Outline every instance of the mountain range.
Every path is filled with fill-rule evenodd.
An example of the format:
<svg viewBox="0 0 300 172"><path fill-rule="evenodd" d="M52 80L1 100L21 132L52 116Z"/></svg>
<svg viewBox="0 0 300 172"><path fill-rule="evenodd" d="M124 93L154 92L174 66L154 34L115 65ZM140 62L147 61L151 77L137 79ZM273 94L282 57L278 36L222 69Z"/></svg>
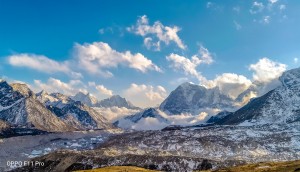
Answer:
<svg viewBox="0 0 300 172"><path fill-rule="evenodd" d="M220 92L218 87L208 89L202 86L187 82L180 85L156 108L150 108L142 109L135 106L124 98L117 95L99 101L89 93L84 93L80 92L73 96L69 96L59 93L53 93L49 94L44 91L35 94L24 84L9 84L5 81L1 81L0 86L0 119L10 125L20 127L31 127L46 131L65 131L104 128L110 128L111 124L101 113L98 108L105 108L116 107L137 110L137 113L130 115L126 115L114 122L115 127L128 128L128 125L136 124L147 119L153 119L157 122L167 126L176 124L172 119L182 115L185 119L188 113L188 120L193 121L192 117L201 118L202 122L217 125L248 125L272 123L291 123L299 121L299 109L300 105L299 100L299 89L300 82L298 78L300 73L299 68L284 72L280 79L281 85L261 96L262 97L253 98L244 106L240 107L236 105L243 100L243 96L248 96L251 91L256 91L251 87L234 99ZM200 115L205 111L203 119Z"/></svg>
<svg viewBox="0 0 300 172"><path fill-rule="evenodd" d="M169 120L179 116L181 120L187 115L177 115L177 113L191 113L187 116L197 116L204 109L219 109L220 113L209 118L206 122L197 125L168 127L161 130L141 131L129 131L111 137L94 149L81 151L59 150L33 160L46 162L47 166L38 168L42 171L56 171L66 171L96 168L100 166L127 165L142 166L148 168L167 171L186 171L214 169L248 163L253 163L265 161L282 161L299 159L300 141L300 68L285 71L279 79L282 84L259 97L253 98L245 105L241 107L236 107L236 101L223 94L216 88L210 89L190 83L184 83L174 90L159 107L143 109L136 113L122 118L113 123L117 126L126 124L128 129L144 129L160 122L166 125L175 125ZM48 94L44 92L35 94L22 84L8 84L2 81L0 85L1 104L0 119L0 126L4 128L18 124L39 128L38 121L20 118L30 116L37 118L35 111L29 110L33 106L44 109L41 115L45 120L48 116L53 120L58 120L66 126L75 128L84 127L103 127L95 124L93 120L97 122L93 113L93 107L88 106L80 101L75 101L70 97L57 93ZM18 104L28 99L32 102L24 107ZM50 121L46 120L43 125L54 127ZM7 115L8 110L15 112L14 115ZM103 128L109 128L111 124L107 123ZM130 128L131 124L136 128ZM89 162L88 165L82 162ZM31 167L24 167L25 170Z"/></svg>
<svg viewBox="0 0 300 172"><path fill-rule="evenodd" d="M10 127L39 129L39 130L51 132L60 132L91 129L107 129L112 127L112 126L103 115L86 104L89 97L92 98L89 94L83 95L79 92L75 98L83 98L79 101L73 100L74 97L70 97L59 93L53 93L49 94L45 91L42 91L36 94L29 89L27 85L17 83L9 84L5 81L0 81L0 112L1 128L7 124L12 126ZM123 105L129 108L137 108L119 96L114 96L111 98L103 101L106 106L121 106ZM95 104L102 104L102 102L94 101ZM113 101L109 104L107 100L111 100ZM77 96L81 94L81 97Z"/></svg>
<svg viewBox="0 0 300 172"><path fill-rule="evenodd" d="M156 120L163 125L176 124L174 118L182 116L182 115L186 117L186 120L191 121L195 121L203 112L208 116L202 118L201 116L199 122L204 123L212 115L213 119L218 112L232 112L239 108L241 103L245 103L244 97L248 95L248 90L238 96L237 99L233 99L227 95L221 93L218 87L211 88L207 88L203 86L194 84L189 82L187 82L180 85L173 91L170 94L157 108L147 108L142 111L127 117L117 120L114 124L122 128L128 128L128 125L135 124L144 119L151 118ZM188 118L185 116L189 115L191 116ZM154 125L152 129L156 129Z"/></svg>
<svg viewBox="0 0 300 172"><path fill-rule="evenodd" d="M76 101L79 101L91 107L105 107L103 108L112 107L124 107L128 109L133 109L140 110L141 108L135 106L129 101L122 97L118 95L114 95L108 98L98 101L96 97L93 96L89 93L86 94L82 92L78 92L75 96L71 96L70 98Z"/></svg>
<svg viewBox="0 0 300 172"><path fill-rule="evenodd" d="M154 118L166 125L175 123L171 121L165 116L175 116L179 114L190 114L196 116L202 112L207 112L210 117L203 121L202 124L229 125L253 125L260 124L289 123L300 122L300 97L299 93L300 89L300 68L285 71L279 79L280 84L276 88L269 91L265 94L259 97L253 98L248 101L244 101L252 94L257 94L257 87L251 86L234 99L221 93L217 87L209 89L202 86L193 84L188 82L180 85L163 101L159 107L149 112L149 109L145 109L144 112L137 113L129 117L125 117L114 124L124 128L128 127L128 121L135 123L138 123L141 119ZM237 106L242 103L246 105L241 106ZM127 123L123 121L127 119ZM126 124L125 127L121 124Z"/></svg>

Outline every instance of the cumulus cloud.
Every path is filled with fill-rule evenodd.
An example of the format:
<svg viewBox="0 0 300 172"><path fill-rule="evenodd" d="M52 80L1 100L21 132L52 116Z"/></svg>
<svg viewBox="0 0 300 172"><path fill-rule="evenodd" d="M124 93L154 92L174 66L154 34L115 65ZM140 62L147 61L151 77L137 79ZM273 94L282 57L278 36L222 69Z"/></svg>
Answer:
<svg viewBox="0 0 300 172"><path fill-rule="evenodd" d="M102 85L97 85L96 88L100 93L105 95L112 96L113 95L113 91L108 89Z"/></svg>
<svg viewBox="0 0 300 172"><path fill-rule="evenodd" d="M249 66L249 70L253 71L253 80L259 83L266 83L270 82L275 79L279 79L277 78L282 75L282 73L286 70L287 66L284 64L277 62L271 60L265 57L261 59L256 63Z"/></svg>
<svg viewBox="0 0 300 172"><path fill-rule="evenodd" d="M38 92L39 91L44 90L50 93L57 93L55 92L62 93L68 95L74 95L79 92L87 93L86 86L79 80L71 80L67 83L68 82L64 82L58 79L53 78L49 78L46 83L44 83L40 80L34 80L34 85L31 85L31 87L34 91Z"/></svg>
<svg viewBox="0 0 300 172"><path fill-rule="evenodd" d="M297 64L299 60L297 57L293 59L295 64Z"/></svg>
<svg viewBox="0 0 300 172"><path fill-rule="evenodd" d="M269 24L270 23L271 17L269 16L263 16L263 17L261 21L261 22L265 24Z"/></svg>
<svg viewBox="0 0 300 172"><path fill-rule="evenodd" d="M186 77L182 77L175 79L171 81L170 80L170 84L177 86L185 82L188 82L190 80Z"/></svg>
<svg viewBox="0 0 300 172"><path fill-rule="evenodd" d="M167 124L169 123L162 122L155 118L147 117L148 118L144 118L139 121L139 122L134 124L131 128L137 130L159 130L164 128L169 125Z"/></svg>
<svg viewBox="0 0 300 172"><path fill-rule="evenodd" d="M273 4L279 1L277 0L269 0L270 3Z"/></svg>
<svg viewBox="0 0 300 172"><path fill-rule="evenodd" d="M209 119L212 115L206 112L201 112L198 114L194 115L187 113L178 114L172 115L168 115L158 109L157 110L160 116L167 120L160 121L156 118L150 117L143 118L136 123L134 123L129 120L122 118L119 121L119 126L126 129L145 130L159 130L170 125L183 125L181 126L195 125L203 123Z"/></svg>
<svg viewBox="0 0 300 172"><path fill-rule="evenodd" d="M82 45L78 44L75 45L75 50L74 55L75 55L80 67L90 73L96 74L100 74L107 77L111 77L113 74L107 70L107 69L116 67L122 65L129 67L144 73L150 70L161 72L160 68L154 64L153 64L151 60L147 58L143 55L139 53L133 54L129 51L119 52L111 48L107 43L101 42L95 42L91 44L87 43Z"/></svg>
<svg viewBox="0 0 300 172"><path fill-rule="evenodd" d="M190 75L194 76L198 78L200 74L196 69L196 68L198 65L193 59L189 59L183 56L177 55L179 54L173 54L173 53L166 57L167 60L171 62L171 67L178 70L183 70L186 75Z"/></svg>
<svg viewBox="0 0 300 172"><path fill-rule="evenodd" d="M131 84L129 88L124 91L124 96L128 99L134 104L140 107L151 107L156 106L162 102L167 96L167 92L164 87L160 86L145 85L145 84L138 85L134 83L132 84Z"/></svg>
<svg viewBox="0 0 300 172"><path fill-rule="evenodd" d="M287 66L281 63L275 62L267 58L262 58L256 63L250 65L249 70L253 71L253 79L248 79L247 77L233 73L223 73L215 77L215 79L209 80L202 76L200 72L197 71L196 67L202 63L201 58L194 58L194 55L190 60L184 57L176 54L172 54L167 56L167 60L171 62L171 67L177 70L181 70L187 75L193 76L199 79L200 85L210 88L218 87L221 93L225 94L234 99L238 97L242 93L248 89L252 86L255 90L250 94L248 96L247 101L256 96L260 96L273 89L280 85L280 83L278 80L279 76L285 71ZM205 62L209 63L208 64L212 62L212 59ZM185 83L187 80L185 77L184 79Z"/></svg>
<svg viewBox="0 0 300 172"><path fill-rule="evenodd" d="M127 28L127 30L143 37L144 37L144 45L149 49L153 48L154 46L154 50L159 51L162 42L166 45L170 45L170 42L174 42L178 47L182 49L186 49L186 46L180 38L177 33L181 30L178 26L172 26L174 27L169 26L165 26L159 21L154 22L153 26L149 24L149 20L147 16L143 15L143 16L139 17L137 21L136 25Z"/></svg>
<svg viewBox="0 0 300 172"><path fill-rule="evenodd" d="M242 28L242 26L236 21L233 22L236 29L237 30L243 29Z"/></svg>
<svg viewBox="0 0 300 172"><path fill-rule="evenodd" d="M215 3L209 2L206 3L206 8L211 8L214 4Z"/></svg>
<svg viewBox="0 0 300 172"><path fill-rule="evenodd" d="M252 84L252 82L244 76L243 75L239 75L232 73L224 73L222 74L217 76L212 82L214 87L217 86L223 94L225 94L231 97L231 98L235 98L241 93L248 89Z"/></svg>
<svg viewBox="0 0 300 172"><path fill-rule="evenodd" d="M202 76L200 72L198 72L196 68L201 64L210 64L213 62L213 58L211 53L208 50L208 49L202 46L200 46L199 52L195 55L192 56L191 59L186 58L186 57L178 55L173 53L166 57L167 60L171 62L171 64L170 66L176 70L182 70L186 75L190 75L195 77L200 81L204 83L206 82L206 79Z"/></svg>
<svg viewBox="0 0 300 172"><path fill-rule="evenodd" d="M73 48L72 55L67 61L59 62L42 55L28 54L15 54L7 57L9 64L13 66L30 68L38 71L51 74L56 73L64 73L76 79L84 77L78 71L101 75L105 77L111 77L114 75L108 70L122 65L123 66L131 68L143 73L145 73L151 70L153 71L162 72L162 70L149 59L139 52L134 54L129 51L119 52L111 48L107 43L101 42L95 42L91 43L80 44L76 43Z"/></svg>
<svg viewBox="0 0 300 172"><path fill-rule="evenodd" d="M262 2L254 1L250 10L251 15L252 14L255 14L261 12L262 12L265 7L263 3Z"/></svg>
<svg viewBox="0 0 300 172"><path fill-rule="evenodd" d="M95 110L99 112L108 120L113 123L114 122L119 119L136 113L140 111L138 110L132 109L128 109L124 107L113 107L105 108L101 107L103 108L94 108Z"/></svg>
<svg viewBox="0 0 300 172"><path fill-rule="evenodd" d="M8 60L9 64L14 66L21 67L25 67L37 70L41 72L48 73L53 73L60 72L64 73L73 77L79 78L83 76L79 73L72 71L70 66L68 62L67 61L63 62L58 62L47 57L42 55L28 54L24 53L22 54L15 54L8 57Z"/></svg>
<svg viewBox="0 0 300 172"><path fill-rule="evenodd" d="M279 10L282 11L284 11L286 9L286 5L282 4L279 6Z"/></svg>
<svg viewBox="0 0 300 172"><path fill-rule="evenodd" d="M241 9L241 7L240 6L236 6L231 9L237 13L240 13Z"/></svg>
<svg viewBox="0 0 300 172"><path fill-rule="evenodd" d="M88 86L92 87L96 87L96 83L91 81L89 81L88 84Z"/></svg>
<svg viewBox="0 0 300 172"><path fill-rule="evenodd" d="M233 73L224 73L218 76L213 80L208 80L206 87L219 87L221 93L226 94L232 98L237 98L241 93L245 93L245 94L241 101L243 104L248 102L252 97L260 96L277 87L281 84L278 79L286 69L288 67L284 64L273 61L267 58L261 58L258 62L249 66L249 70L253 71L253 78L249 79L242 75L238 75Z"/></svg>
<svg viewBox="0 0 300 172"><path fill-rule="evenodd" d="M210 114L206 112L201 112L198 114L194 115L187 113L178 114L172 115L166 115L162 113L161 113L163 117L165 117L173 125L195 125L201 123L203 123L209 119L214 114Z"/></svg>
<svg viewBox="0 0 300 172"><path fill-rule="evenodd" d="M286 8L286 4L280 3L279 4L278 0L269 0L267 1L254 1L249 11L253 16L255 16L254 22L258 22L264 24L269 24L272 20L276 20L278 17L280 21L287 18L287 15L283 13Z"/></svg>

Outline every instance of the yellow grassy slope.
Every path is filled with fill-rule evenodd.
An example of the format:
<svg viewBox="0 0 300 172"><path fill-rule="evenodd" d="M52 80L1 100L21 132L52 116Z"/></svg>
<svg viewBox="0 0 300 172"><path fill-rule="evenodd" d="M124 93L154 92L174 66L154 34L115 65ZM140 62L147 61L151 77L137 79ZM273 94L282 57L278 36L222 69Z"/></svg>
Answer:
<svg viewBox="0 0 300 172"><path fill-rule="evenodd" d="M296 160L298 161L277 162L267 162L261 163L251 164L240 166L223 169L212 171L215 172L300 172L300 160Z"/></svg>

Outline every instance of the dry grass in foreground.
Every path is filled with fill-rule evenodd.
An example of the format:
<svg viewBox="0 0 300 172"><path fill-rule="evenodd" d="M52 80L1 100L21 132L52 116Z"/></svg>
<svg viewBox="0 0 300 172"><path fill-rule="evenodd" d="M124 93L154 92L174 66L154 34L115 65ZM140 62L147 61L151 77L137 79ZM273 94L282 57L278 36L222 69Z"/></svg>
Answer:
<svg viewBox="0 0 300 172"><path fill-rule="evenodd" d="M225 169L201 171L202 172L300 172L300 160L296 160L298 161L277 162L265 162L261 163L251 164L240 166L227 168ZM144 169L144 168L129 166L113 166L109 167L106 167L97 169L77 171L78 172L157 172L159 171Z"/></svg>
<svg viewBox="0 0 300 172"><path fill-rule="evenodd" d="M251 164L240 166L223 169L211 171L212 172L300 172L300 160L296 160L298 161L277 162L265 162L261 163Z"/></svg>

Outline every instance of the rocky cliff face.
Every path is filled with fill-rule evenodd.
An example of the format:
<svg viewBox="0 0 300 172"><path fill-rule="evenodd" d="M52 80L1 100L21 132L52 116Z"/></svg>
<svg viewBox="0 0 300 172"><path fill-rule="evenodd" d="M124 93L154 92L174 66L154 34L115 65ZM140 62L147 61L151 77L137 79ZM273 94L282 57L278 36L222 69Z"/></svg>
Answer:
<svg viewBox="0 0 300 172"><path fill-rule="evenodd" d="M22 127L36 129L53 132L61 132L77 130L96 129L105 129L113 127L101 114L88 106L78 101L74 101L69 97L59 93L55 93L49 94L43 91L35 95L25 84L13 84L9 85L7 82L3 81L0 84L0 119L13 127Z"/></svg>
<svg viewBox="0 0 300 172"><path fill-rule="evenodd" d="M65 131L69 131L74 129L73 127L69 126L52 113L41 103L36 99L35 95L26 85L22 84L12 84L11 86L4 81L0 83L0 91L1 97L0 102L1 106L0 113L0 119L14 126L19 127L23 127L34 128L47 131L60 132Z"/></svg>
<svg viewBox="0 0 300 172"><path fill-rule="evenodd" d="M41 92L37 94L37 99L42 103L53 113L69 125L74 127L79 130L92 129L104 129L111 128L112 126L102 115L102 114L96 111L92 108L85 104L80 101L76 101L71 98L68 96L58 93L53 93L49 94L45 92Z"/></svg>
<svg viewBox="0 0 300 172"><path fill-rule="evenodd" d="M184 83L171 92L169 96L162 103L159 108L166 113L173 114L190 113L196 115L200 113L204 109L213 109L228 110L235 108L234 100L229 97L225 95L220 93L219 89L217 88L208 89L202 86L197 85L189 83Z"/></svg>
<svg viewBox="0 0 300 172"><path fill-rule="evenodd" d="M89 93L86 94L82 92L78 92L76 95L71 97L73 100L82 102L82 103L87 105L88 106L93 106L99 101L96 99L97 98L93 96Z"/></svg>
<svg viewBox="0 0 300 172"><path fill-rule="evenodd" d="M133 109L137 110L141 109L135 106L130 102L118 95L115 95L109 98L105 99L104 99L100 101L95 104L96 107L107 107L105 108L112 107L117 107L121 108L124 107L128 109Z"/></svg>

